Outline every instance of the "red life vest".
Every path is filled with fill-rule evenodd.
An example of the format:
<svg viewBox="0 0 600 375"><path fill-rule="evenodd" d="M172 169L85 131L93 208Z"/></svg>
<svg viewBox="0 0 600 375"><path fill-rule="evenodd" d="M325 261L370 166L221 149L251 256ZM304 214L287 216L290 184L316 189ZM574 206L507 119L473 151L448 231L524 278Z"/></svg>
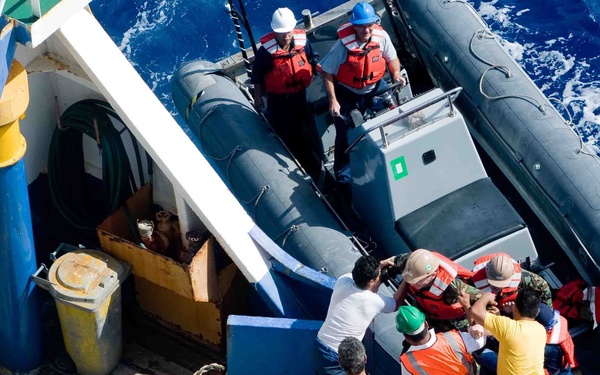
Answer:
<svg viewBox="0 0 600 375"><path fill-rule="evenodd" d="M559 345L563 352L563 368L565 368L569 365L573 368L577 367L578 365L575 359L573 342L568 330L568 323L565 317L559 315L559 320L551 329L547 331L547 340L546 344Z"/></svg>
<svg viewBox="0 0 600 375"><path fill-rule="evenodd" d="M472 274L469 270L455 263L441 254L436 252L432 252L439 260L439 265L435 279L429 290L419 290L410 285L409 289L411 293L415 298L418 304L427 314L431 318L442 320L454 319L462 317L466 314L459 302L449 305L443 300L443 293L454 279L458 278L465 282L471 278Z"/></svg>
<svg viewBox="0 0 600 375"><path fill-rule="evenodd" d="M569 282L561 287L557 292L553 300L553 308L559 311L562 316L569 318L578 320L583 318L580 313L580 309L589 303L589 307L594 329L597 327L600 320L600 288L589 286L584 280L578 279Z"/></svg>
<svg viewBox="0 0 600 375"><path fill-rule="evenodd" d="M472 280L476 288L484 292L492 292L492 291L487 279L487 275L485 269L486 266L492 258L498 255L503 255L510 257L508 254L500 253L493 253L481 257L474 262L473 275ZM502 307L506 302L515 302L518 292L518 286L521 281L521 267L518 262L511 258L514 266L514 273L508 287L503 288L497 296L498 307Z"/></svg>
<svg viewBox="0 0 600 375"><path fill-rule="evenodd" d="M452 331L436 334L436 341L431 347L418 350L409 351L400 356L400 361L408 372L416 375L427 374L444 375L459 374L472 375L476 374L476 366L472 355L467 352L466 346L460 334L456 330Z"/></svg>
<svg viewBox="0 0 600 375"><path fill-rule="evenodd" d="M381 26L375 25L372 35L368 43L362 49L359 45L352 24L348 23L339 27L337 31L341 41L348 50L346 61L340 65L336 76L336 80L346 85L357 89L361 89L377 82L383 77L386 71L386 63L382 53L380 44L385 39L385 32Z"/></svg>
<svg viewBox="0 0 600 375"><path fill-rule="evenodd" d="M273 67L270 72L266 74L264 78L265 90L268 93L281 94L290 94L297 93L307 88L312 83L312 67L305 53L306 35L303 30L293 30L293 39L294 47L288 52L280 48L275 36L274 32L267 34L260 39L261 44L271 55L273 59Z"/></svg>

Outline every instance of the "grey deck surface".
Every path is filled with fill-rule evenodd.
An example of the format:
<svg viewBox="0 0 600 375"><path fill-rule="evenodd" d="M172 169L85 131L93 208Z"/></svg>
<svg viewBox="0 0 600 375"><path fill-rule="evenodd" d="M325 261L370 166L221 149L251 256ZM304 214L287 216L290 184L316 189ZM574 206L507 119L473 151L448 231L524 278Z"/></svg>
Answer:
<svg viewBox="0 0 600 375"><path fill-rule="evenodd" d="M176 332L171 331L158 324L148 317L138 312L123 316L123 357L120 365L112 371L111 375L191 375L206 364L215 363L226 364L224 353L217 348L208 348L199 343L188 340ZM47 361L37 370L30 372L31 375L76 375L74 369L68 359L60 358ZM0 375L13 374L0 366Z"/></svg>

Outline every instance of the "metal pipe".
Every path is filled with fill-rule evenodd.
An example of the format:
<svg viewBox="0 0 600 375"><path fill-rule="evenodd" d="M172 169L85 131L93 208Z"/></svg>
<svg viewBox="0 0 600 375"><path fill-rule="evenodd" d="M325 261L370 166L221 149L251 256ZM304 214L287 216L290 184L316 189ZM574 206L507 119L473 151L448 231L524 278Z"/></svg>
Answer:
<svg viewBox="0 0 600 375"><path fill-rule="evenodd" d="M314 25L312 19L312 15L310 10L308 9L303 9L302 12L303 21L305 29L311 29Z"/></svg>
<svg viewBox="0 0 600 375"><path fill-rule="evenodd" d="M26 70L17 61L13 61L0 102L0 299L2 303L0 310L0 364L15 372L25 372L33 370L40 365L42 357L41 313L37 289L29 277L36 272L37 266L33 237L32 223L24 161L23 157L26 149L26 142L19 129L19 119L23 116L29 100Z"/></svg>
<svg viewBox="0 0 600 375"><path fill-rule="evenodd" d="M377 129L381 129L391 124L396 122L443 100L447 100L449 103L449 112L448 116L450 117L454 116L454 108L452 103L458 94L462 91L462 87L456 87L433 98L423 103L422 103L407 111L398 110L398 115L392 117L378 125L365 130L344 152L349 153L353 148L359 142L368 134L372 131Z"/></svg>

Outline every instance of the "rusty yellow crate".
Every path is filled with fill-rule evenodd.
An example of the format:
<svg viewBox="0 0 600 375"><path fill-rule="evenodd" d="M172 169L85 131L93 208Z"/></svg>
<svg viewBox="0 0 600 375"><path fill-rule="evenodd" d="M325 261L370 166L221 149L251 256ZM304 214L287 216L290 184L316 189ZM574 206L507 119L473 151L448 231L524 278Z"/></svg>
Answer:
<svg viewBox="0 0 600 375"><path fill-rule="evenodd" d="M116 258L131 264L135 283L136 298L140 308L166 326L179 331L187 337L218 347L224 347L223 325L229 313L242 313L236 301L243 299L236 290L242 288L230 288L238 269L234 264L230 264L219 271L215 267L215 239L211 236L194 256L189 264L183 264L171 258L142 247L135 243L132 226L123 208L120 208L107 218L96 230L103 250ZM127 207L133 220L152 218L152 191L150 185L146 185L127 201Z"/></svg>
<svg viewBox="0 0 600 375"><path fill-rule="evenodd" d="M195 301L208 302L220 302L220 294L214 256L214 240L211 236L195 255L189 265L181 263L171 258L144 248L136 244L130 223L123 208L119 208L98 227L97 231L101 246L104 251L132 265L132 273L181 296ZM150 185L145 185L126 203L132 218L137 219L143 219L152 217L151 207L152 207L151 189Z"/></svg>

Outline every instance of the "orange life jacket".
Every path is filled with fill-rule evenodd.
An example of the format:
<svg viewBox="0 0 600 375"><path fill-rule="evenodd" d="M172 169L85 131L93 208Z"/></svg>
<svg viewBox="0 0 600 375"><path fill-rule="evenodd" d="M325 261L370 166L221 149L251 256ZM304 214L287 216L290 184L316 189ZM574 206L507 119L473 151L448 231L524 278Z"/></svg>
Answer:
<svg viewBox="0 0 600 375"><path fill-rule="evenodd" d="M454 375L456 374L475 375L476 368L473 356L467 352L465 344L461 336L456 330L436 334L436 341L431 347L423 349L406 352L400 356L400 361L408 372L415 375L429 374L442 375Z"/></svg>
<svg viewBox="0 0 600 375"><path fill-rule="evenodd" d="M574 350L574 344L568 330L568 323L565 317L559 315L559 320L551 329L547 331L547 340L546 344L555 345L559 345L563 352L563 368L565 368L569 365L573 368L577 367L578 365L575 359Z"/></svg>
<svg viewBox="0 0 600 375"><path fill-rule="evenodd" d="M500 253L493 253L481 257L474 262L473 275L472 280L476 288L484 292L490 292L492 291L487 279L487 275L485 269L486 266L492 258L498 255L504 255L510 257L508 254ZM518 286L521 281L521 267L518 262L511 258L513 262L514 272L511 282L508 287L503 288L497 296L497 302L500 309L506 302L515 302L518 292Z"/></svg>
<svg viewBox="0 0 600 375"><path fill-rule="evenodd" d="M275 38L275 33L273 32L267 34L260 39L261 44L271 55L273 59L273 68L264 77L265 90L267 93L282 94L290 94L297 93L307 88L312 81L313 71L305 52L306 38L306 33L302 30L293 30L293 39L294 47L288 52L280 48L278 43Z"/></svg>
<svg viewBox="0 0 600 375"><path fill-rule="evenodd" d="M434 282L428 290L419 290L410 285L409 289L411 293L415 298L418 304L427 314L431 318L442 320L454 319L462 317L466 314L459 302L449 305L443 300L443 293L454 279L458 278L465 282L473 276L470 271L447 258L441 254L436 252L432 252L439 260L439 265Z"/></svg>
<svg viewBox="0 0 600 375"><path fill-rule="evenodd" d="M578 279L569 282L561 287L557 292L553 300L553 308L559 311L562 317L574 319L582 319L580 312L581 308L588 303L593 323L593 328L596 328L600 319L600 289L596 287L590 286L582 279Z"/></svg>
<svg viewBox="0 0 600 375"><path fill-rule="evenodd" d="M358 43L352 24L348 23L339 27L337 31L341 41L348 50L346 61L340 65L337 75L335 76L336 80L346 85L357 89L361 89L377 82L383 77L386 71L386 63L382 53L380 44L384 39L385 32L381 26L375 25L372 35L368 43L362 49Z"/></svg>

